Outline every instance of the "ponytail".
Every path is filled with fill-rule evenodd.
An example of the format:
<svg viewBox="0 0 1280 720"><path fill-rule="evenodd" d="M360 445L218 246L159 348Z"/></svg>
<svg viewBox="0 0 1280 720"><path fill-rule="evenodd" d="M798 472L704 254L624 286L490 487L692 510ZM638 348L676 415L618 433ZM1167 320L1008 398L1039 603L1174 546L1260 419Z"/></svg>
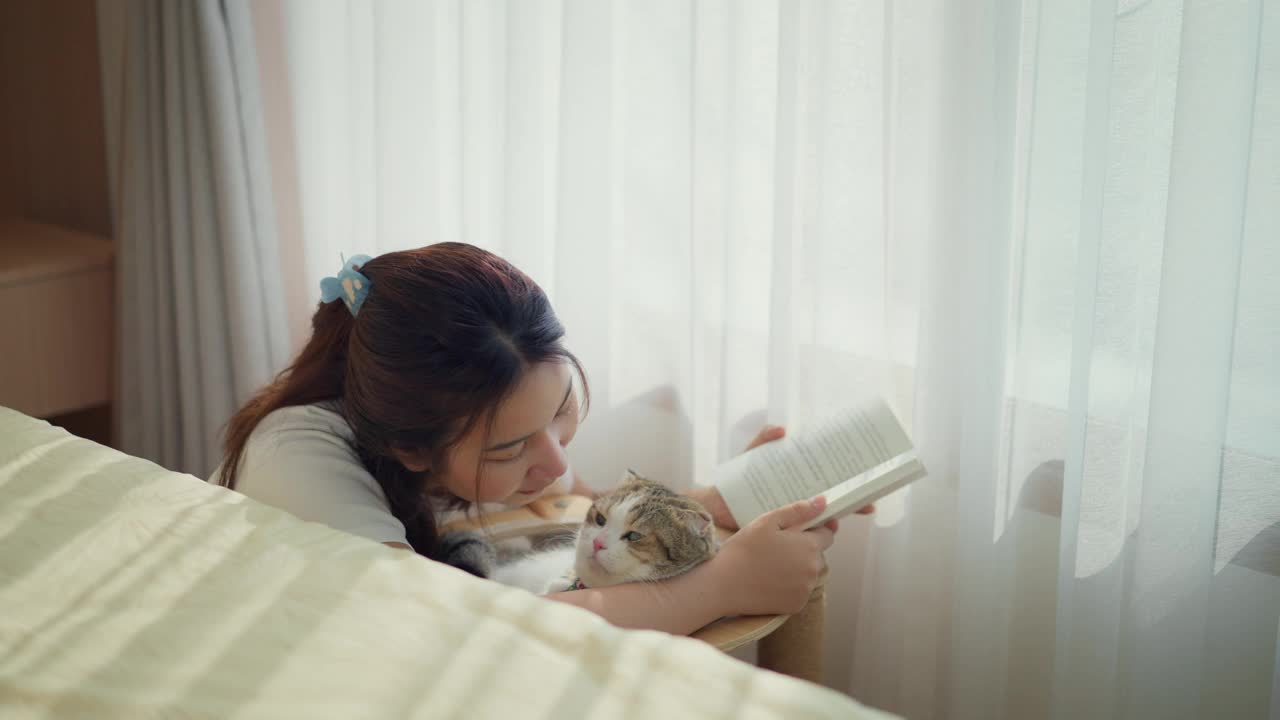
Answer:
<svg viewBox="0 0 1280 720"><path fill-rule="evenodd" d="M294 362L277 376L274 381L260 390L231 418L226 429L222 469L217 478L218 484L235 490L243 454L249 438L258 423L270 413L281 408L341 398L346 371L348 347L354 319L342 303L321 303L313 317L311 337Z"/></svg>

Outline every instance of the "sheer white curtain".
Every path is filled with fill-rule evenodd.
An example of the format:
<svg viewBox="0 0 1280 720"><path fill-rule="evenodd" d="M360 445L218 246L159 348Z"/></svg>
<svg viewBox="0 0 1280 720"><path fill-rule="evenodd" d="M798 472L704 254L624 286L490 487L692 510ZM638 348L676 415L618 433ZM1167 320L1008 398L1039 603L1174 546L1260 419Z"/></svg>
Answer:
<svg viewBox="0 0 1280 720"><path fill-rule="evenodd" d="M931 477L882 503L874 519L847 520L831 560L828 684L910 717L1154 717L1261 716L1280 707L1275 678L1280 587L1280 10L1278 2L878 1L351 2L261 4L258 28L284 242L295 341L304 331L319 278L336 270L339 256L459 239L502 252L548 290L593 381L593 410L570 454L590 483L607 486L629 465L680 485L701 481L767 420L796 428L857 392L881 392L913 430Z"/></svg>

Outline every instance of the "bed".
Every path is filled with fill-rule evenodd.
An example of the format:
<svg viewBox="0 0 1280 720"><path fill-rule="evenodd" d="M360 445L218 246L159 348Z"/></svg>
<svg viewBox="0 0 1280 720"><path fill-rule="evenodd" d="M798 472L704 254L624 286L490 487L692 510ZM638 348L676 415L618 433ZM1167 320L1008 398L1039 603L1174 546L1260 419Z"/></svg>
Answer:
<svg viewBox="0 0 1280 720"><path fill-rule="evenodd" d="M478 718L889 718L833 691L748 666L696 640L614 628L588 612L490 583L413 555L307 522L229 491L100 446L8 409L0 408L0 706L1 717L345 718L455 717Z"/></svg>

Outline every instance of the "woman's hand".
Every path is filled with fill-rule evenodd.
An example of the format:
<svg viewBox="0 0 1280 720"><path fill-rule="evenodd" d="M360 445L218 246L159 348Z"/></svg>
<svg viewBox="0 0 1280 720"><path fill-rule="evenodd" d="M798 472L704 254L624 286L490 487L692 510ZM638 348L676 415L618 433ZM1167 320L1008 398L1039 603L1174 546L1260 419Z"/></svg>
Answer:
<svg viewBox="0 0 1280 720"><path fill-rule="evenodd" d="M588 609L620 627L658 630L682 636L728 615L793 614L805 607L824 567L822 552L831 545L836 527L835 520L809 531L799 529L823 512L826 506L825 498L791 504L762 516L729 539L711 560L682 575L657 583L631 583L601 588L551 593L546 598Z"/></svg>
<svg viewBox="0 0 1280 720"><path fill-rule="evenodd" d="M728 615L793 614L799 612L807 603L825 565L822 554L832 543L836 525L834 521L810 530L800 529L825 509L826 499L819 497L814 500L797 502L760 516L724 543L719 553L707 565L714 571L718 593L727 604Z"/></svg>
<svg viewBox="0 0 1280 720"><path fill-rule="evenodd" d="M728 508L718 490L713 487L697 487L689 490L686 494L704 506L712 516L715 525L732 530L738 530L738 524L729 512ZM760 445L780 439L786 435L785 427L774 425L765 425L745 448L744 452L751 450ZM875 509L874 505L870 504L858 510L857 514L868 514L873 513ZM833 520L829 525L833 531L837 528Z"/></svg>
<svg viewBox="0 0 1280 720"><path fill-rule="evenodd" d="M760 445L780 439L784 437L786 433L785 427L776 425L766 425L760 430L752 441L745 447L744 452L751 450Z"/></svg>

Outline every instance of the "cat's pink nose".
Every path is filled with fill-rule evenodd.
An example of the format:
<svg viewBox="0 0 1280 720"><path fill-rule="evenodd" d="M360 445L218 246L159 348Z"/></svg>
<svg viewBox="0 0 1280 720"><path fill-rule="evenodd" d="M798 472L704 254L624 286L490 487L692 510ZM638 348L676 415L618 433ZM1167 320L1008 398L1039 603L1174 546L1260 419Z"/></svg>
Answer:
<svg viewBox="0 0 1280 720"><path fill-rule="evenodd" d="M594 552L598 553L600 550L604 549L605 545L604 539L600 537L596 537L593 541Z"/></svg>

